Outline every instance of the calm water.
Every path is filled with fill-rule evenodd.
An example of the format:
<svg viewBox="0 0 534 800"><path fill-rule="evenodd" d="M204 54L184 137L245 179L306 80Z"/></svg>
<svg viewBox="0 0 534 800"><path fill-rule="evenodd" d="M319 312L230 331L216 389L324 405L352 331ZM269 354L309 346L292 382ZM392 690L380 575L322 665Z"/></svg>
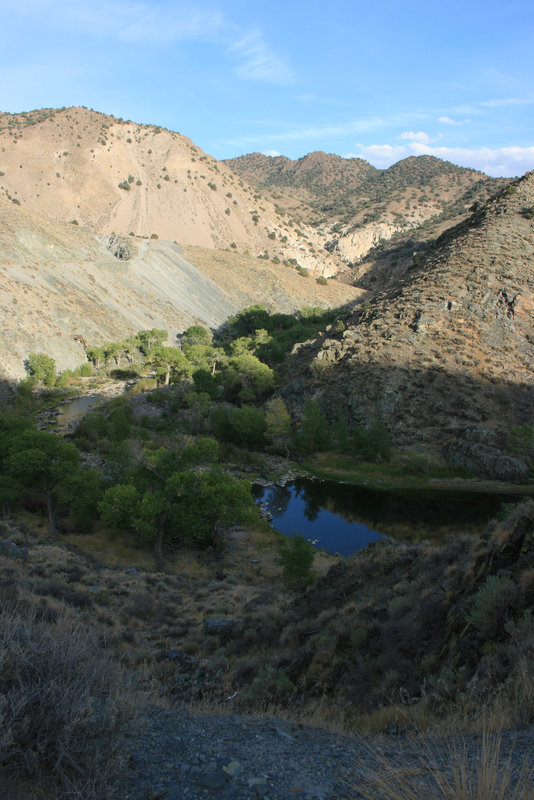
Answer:
<svg viewBox="0 0 534 800"><path fill-rule="evenodd" d="M327 481L299 479L285 486L254 487L255 501L264 503L271 515L273 527L285 535L300 534L322 549L346 556L387 535L405 541L431 540L436 541L450 533L474 533L483 531L487 523L500 509L502 503L517 500L504 495L461 492L379 491Z"/></svg>
<svg viewBox="0 0 534 800"><path fill-rule="evenodd" d="M73 399L59 407L60 411L56 419L56 424L59 431L67 430L70 423L80 420L88 410L96 406L102 401L102 397L97 395L89 395Z"/></svg>

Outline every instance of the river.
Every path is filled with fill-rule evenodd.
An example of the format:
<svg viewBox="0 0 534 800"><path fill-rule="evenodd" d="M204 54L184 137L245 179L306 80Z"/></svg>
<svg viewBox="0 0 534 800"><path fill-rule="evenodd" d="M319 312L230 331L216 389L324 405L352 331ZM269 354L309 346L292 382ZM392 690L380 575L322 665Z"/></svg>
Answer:
<svg viewBox="0 0 534 800"><path fill-rule="evenodd" d="M272 517L272 526L288 537L296 533L304 536L316 546L330 552L348 556L365 546L384 537L390 537L403 541L423 541L438 542L449 534L482 533L490 519L498 513L503 502L513 502L519 500L517 496L476 492L403 490L399 491L381 491L328 481L301 478L282 486L254 487L254 497Z"/></svg>

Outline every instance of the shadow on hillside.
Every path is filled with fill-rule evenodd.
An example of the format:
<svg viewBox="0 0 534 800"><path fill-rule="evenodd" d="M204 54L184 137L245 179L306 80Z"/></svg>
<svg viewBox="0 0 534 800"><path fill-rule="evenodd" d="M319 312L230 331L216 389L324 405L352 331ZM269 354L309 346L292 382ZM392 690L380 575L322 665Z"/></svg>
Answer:
<svg viewBox="0 0 534 800"><path fill-rule="evenodd" d="M0 377L0 406L5 403L9 403L12 399L16 391L16 382L8 380L10 379Z"/></svg>
<svg viewBox="0 0 534 800"><path fill-rule="evenodd" d="M370 360L374 356L362 345L361 358L354 352L332 365L323 356L330 354L315 346L301 350L292 357L288 372L293 377L281 392L292 407L302 407L304 400L314 397L332 420L341 412L353 424L367 428L379 421L385 426L395 447L429 448L440 456L478 476L515 482L529 482L529 465L534 458L534 452L528 449L528 429L517 432L514 440L513 428L532 425L532 409L534 405L534 385L511 380L500 383L468 374L439 367L405 368L394 363L378 364Z"/></svg>

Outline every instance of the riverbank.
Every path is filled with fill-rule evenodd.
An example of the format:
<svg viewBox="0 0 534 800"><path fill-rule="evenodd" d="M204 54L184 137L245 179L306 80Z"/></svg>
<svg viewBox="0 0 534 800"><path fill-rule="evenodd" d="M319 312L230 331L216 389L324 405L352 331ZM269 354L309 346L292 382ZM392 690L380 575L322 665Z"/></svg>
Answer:
<svg viewBox="0 0 534 800"><path fill-rule="evenodd" d="M50 430L65 435L71 434L86 413L93 407L106 400L110 400L123 395L136 383L131 380L107 381L98 387L92 379L85 392L66 395L61 395L55 400L53 405L49 405L35 415L38 430Z"/></svg>
<svg viewBox="0 0 534 800"><path fill-rule="evenodd" d="M307 459L298 468L310 477L325 479L362 487L385 491L396 490L410 490L455 491L493 493L522 497L534 495L534 483L524 484L516 484L474 477L453 476L449 477L418 473L406 474L400 465L373 464L365 462L358 462L352 459L321 453Z"/></svg>

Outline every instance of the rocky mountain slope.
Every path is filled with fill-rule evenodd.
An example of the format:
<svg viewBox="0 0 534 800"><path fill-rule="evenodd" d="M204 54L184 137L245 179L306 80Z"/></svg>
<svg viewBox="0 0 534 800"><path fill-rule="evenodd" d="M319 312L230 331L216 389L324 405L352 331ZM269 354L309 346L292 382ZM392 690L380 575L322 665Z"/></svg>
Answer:
<svg viewBox="0 0 534 800"><path fill-rule="evenodd" d="M525 479L526 465L509 451L509 434L511 427L533 423L534 393L534 173L515 182L463 223L445 233L421 263L415 261L406 277L394 288L381 293L354 311L344 331L331 330L296 355L286 396L297 407L304 397L315 396L327 410L342 409L356 424L367 425L379 420L387 427L395 445L426 447L478 474L509 479Z"/></svg>
<svg viewBox="0 0 534 800"><path fill-rule="evenodd" d="M0 192L25 209L66 221L73 221L98 234L131 234L218 249L230 247L257 255L266 253L281 260L295 258L302 266L327 276L335 274L339 267L336 259L322 248L324 238L310 227L296 226L267 200L260 201L254 191L232 172L229 167L206 154L189 139L177 133L154 126L137 124L82 108L58 109L49 109L13 115L0 113Z"/></svg>
<svg viewBox="0 0 534 800"><path fill-rule="evenodd" d="M345 263L358 262L374 247L393 238L408 238L416 233L426 239L434 233L420 228L430 221L448 227L461 219L473 204L483 202L508 183L503 179L494 179L474 170L459 167L431 156L409 157L384 170L376 169L364 160L356 158L347 159L321 152L314 152L294 161L284 157L270 157L255 153L226 161L236 173L271 200L290 211L295 217L315 226L325 235L328 250L340 256Z"/></svg>
<svg viewBox="0 0 534 800"><path fill-rule="evenodd" d="M172 242L131 237L97 236L86 228L31 213L0 196L0 378L12 381L25 376L23 363L30 352L44 352L53 357L59 370L80 365L85 359L83 346L73 338L81 334L91 345L124 338L142 329L163 328L169 330L170 344L175 342L176 334L194 323L216 328L231 314L248 305L263 303L271 310L292 311L304 305L338 306L353 301L363 294L361 290L336 282L320 285L311 277L302 277L293 269L241 254L197 248L186 259L181 248Z"/></svg>

